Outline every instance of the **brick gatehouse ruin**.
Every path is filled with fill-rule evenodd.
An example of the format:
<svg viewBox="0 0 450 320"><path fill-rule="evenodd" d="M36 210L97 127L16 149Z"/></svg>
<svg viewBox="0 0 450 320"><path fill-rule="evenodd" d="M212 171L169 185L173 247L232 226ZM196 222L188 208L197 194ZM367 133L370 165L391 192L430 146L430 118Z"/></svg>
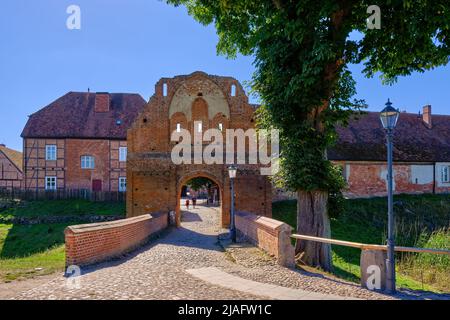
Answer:
<svg viewBox="0 0 450 320"><path fill-rule="evenodd" d="M230 182L227 164L174 164L171 158L171 152L176 143L171 141L171 133L182 128L188 130L192 134L196 130L205 131L209 128L219 128L225 137L225 129L241 129L246 130L255 126L254 113L257 106L250 104L241 84L235 78L208 75L202 72L197 72L187 75L160 79L155 88L155 93L128 131L127 141L128 147L127 174L127 218L160 211L175 211L177 224L180 225L180 198L183 185L192 178L205 177L214 182L220 188L221 210L222 214L221 218L222 226L227 227L230 222ZM260 165L239 165L238 174L235 180L236 210L250 212L271 217L272 190L269 180L259 172ZM196 126L201 122L200 128L194 127L194 121Z"/></svg>

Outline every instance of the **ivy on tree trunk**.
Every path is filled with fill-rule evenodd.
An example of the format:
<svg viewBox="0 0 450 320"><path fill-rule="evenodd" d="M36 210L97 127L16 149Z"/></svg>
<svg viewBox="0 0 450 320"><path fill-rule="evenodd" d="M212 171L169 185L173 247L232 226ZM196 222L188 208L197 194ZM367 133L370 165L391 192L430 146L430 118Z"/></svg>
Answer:
<svg viewBox="0 0 450 320"><path fill-rule="evenodd" d="M297 191L298 204L297 209L297 232L300 234L305 234L313 236L331 238L331 232L330 221L327 207L328 191ZM321 267L326 271L332 271L331 256L331 246L328 244L324 244L316 242L303 241L297 241L295 249L297 260L306 265Z"/></svg>

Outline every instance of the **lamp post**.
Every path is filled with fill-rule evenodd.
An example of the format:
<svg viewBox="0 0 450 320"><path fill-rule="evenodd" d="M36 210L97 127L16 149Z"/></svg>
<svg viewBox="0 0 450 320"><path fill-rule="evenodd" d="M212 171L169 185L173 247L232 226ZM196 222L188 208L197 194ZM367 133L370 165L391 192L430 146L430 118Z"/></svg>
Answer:
<svg viewBox="0 0 450 320"><path fill-rule="evenodd" d="M393 187L393 133L399 117L399 111L391 106L393 105L388 98L387 106L380 112L380 119L385 130L386 130L388 167L388 235L387 244L388 248L386 264L386 288L389 293L395 293L396 289L395 260L395 252L394 229L395 226L394 221Z"/></svg>
<svg viewBox="0 0 450 320"><path fill-rule="evenodd" d="M235 217L235 210L234 206L235 202L234 187L234 180L236 177L237 172L237 168L235 166L231 165L228 169L230 179L231 193L231 210L230 235L231 239L233 243L236 243L236 236Z"/></svg>

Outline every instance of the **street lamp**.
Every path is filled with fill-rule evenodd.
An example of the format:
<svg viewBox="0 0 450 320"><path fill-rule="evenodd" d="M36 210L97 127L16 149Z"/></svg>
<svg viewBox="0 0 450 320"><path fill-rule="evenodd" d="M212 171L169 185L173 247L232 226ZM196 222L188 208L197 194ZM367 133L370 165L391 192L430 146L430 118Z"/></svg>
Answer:
<svg viewBox="0 0 450 320"><path fill-rule="evenodd" d="M228 169L230 179L231 191L231 214L230 233L231 239L233 243L236 243L236 236L235 217L235 210L234 205L235 201L234 188L234 179L236 178L237 170L236 166L231 165Z"/></svg>
<svg viewBox="0 0 450 320"><path fill-rule="evenodd" d="M393 132L397 123L400 114L398 110L392 107L392 104L388 98L387 106L380 112L380 119L385 130L386 130L388 166L388 235L387 244L388 248L386 264L386 281L387 279L386 287L387 291L394 294L396 290L395 259L394 223L393 189Z"/></svg>

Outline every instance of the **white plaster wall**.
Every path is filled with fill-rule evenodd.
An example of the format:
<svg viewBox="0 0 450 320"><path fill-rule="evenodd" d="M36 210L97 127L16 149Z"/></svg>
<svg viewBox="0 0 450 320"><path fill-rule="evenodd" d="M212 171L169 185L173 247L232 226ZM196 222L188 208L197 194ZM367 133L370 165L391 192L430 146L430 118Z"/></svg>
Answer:
<svg viewBox="0 0 450 320"><path fill-rule="evenodd" d="M350 164L346 164L345 167L345 178L348 183L350 178L351 172L351 166Z"/></svg>
<svg viewBox="0 0 450 320"><path fill-rule="evenodd" d="M413 184L418 184L423 185L433 183L433 174L434 166L432 165L411 165L411 177L410 182Z"/></svg>
<svg viewBox="0 0 450 320"><path fill-rule="evenodd" d="M382 169L380 169L380 178L385 181L386 185L386 190L388 190L388 173L387 166L384 166L383 164ZM393 191L397 190L396 189L396 185L395 181L396 173L395 167L394 165L393 172Z"/></svg>

